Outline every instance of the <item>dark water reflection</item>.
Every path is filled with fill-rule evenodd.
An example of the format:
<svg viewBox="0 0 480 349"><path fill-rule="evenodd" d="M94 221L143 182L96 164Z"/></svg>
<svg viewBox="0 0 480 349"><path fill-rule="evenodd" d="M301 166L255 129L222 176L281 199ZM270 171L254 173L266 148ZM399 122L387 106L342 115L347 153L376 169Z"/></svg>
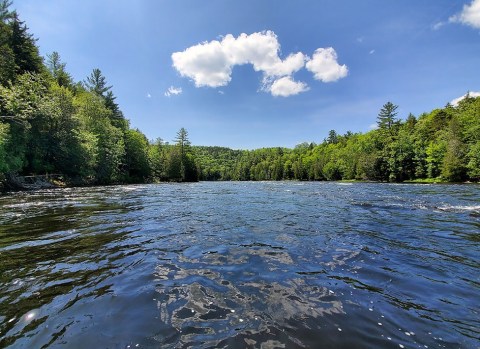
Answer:
<svg viewBox="0 0 480 349"><path fill-rule="evenodd" d="M212 348L478 348L480 333L480 186L404 185L273 182L254 183L201 183L186 185L158 185L71 189L12 194L0 198L0 347L27 348Z"/></svg>

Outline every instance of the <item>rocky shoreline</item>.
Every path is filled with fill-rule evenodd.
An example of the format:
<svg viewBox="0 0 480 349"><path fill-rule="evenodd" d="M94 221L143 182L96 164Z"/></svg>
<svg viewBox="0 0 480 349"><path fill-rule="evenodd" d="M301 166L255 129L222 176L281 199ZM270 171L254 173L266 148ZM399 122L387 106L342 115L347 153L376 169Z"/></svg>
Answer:
<svg viewBox="0 0 480 349"><path fill-rule="evenodd" d="M1 191L27 191L45 189L64 187L65 183L62 175L58 174L37 175L27 176L21 176L13 174L9 174L3 184L3 188L0 187Z"/></svg>

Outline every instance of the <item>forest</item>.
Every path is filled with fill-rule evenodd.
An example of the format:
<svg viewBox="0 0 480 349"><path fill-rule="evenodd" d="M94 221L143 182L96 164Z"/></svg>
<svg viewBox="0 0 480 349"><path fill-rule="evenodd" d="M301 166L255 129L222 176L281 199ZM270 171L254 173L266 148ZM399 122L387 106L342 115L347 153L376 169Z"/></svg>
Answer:
<svg viewBox="0 0 480 349"><path fill-rule="evenodd" d="M474 98L468 95L456 105L450 105L416 116L398 117L397 105L387 101L379 111L377 118L377 128L366 133L348 132L342 135L333 130L328 132L328 137L319 143L301 143L293 149L277 147L252 150L235 150L219 147L194 146L189 142L187 129L181 128L172 142L165 142L161 139L149 140L140 130L132 128L116 102L116 97L101 70L96 68L82 81L74 81L57 51L42 58L34 37L15 11L10 10L11 1L1 0L0 5L0 189L5 190L14 189L16 178L23 176L55 175L60 185L100 185L130 183L147 183L164 181L231 180L366 180L395 182L416 181L477 182L480 178L480 97Z"/></svg>

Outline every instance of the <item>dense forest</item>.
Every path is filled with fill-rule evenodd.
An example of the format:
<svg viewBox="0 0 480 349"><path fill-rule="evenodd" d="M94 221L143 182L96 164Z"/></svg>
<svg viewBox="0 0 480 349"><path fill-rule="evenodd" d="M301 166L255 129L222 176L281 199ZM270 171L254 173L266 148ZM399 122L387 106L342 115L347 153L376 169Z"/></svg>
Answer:
<svg viewBox="0 0 480 349"><path fill-rule="evenodd" d="M389 101L379 111L376 129L364 134L348 132L343 136L332 130L321 144L303 143L293 149L281 148L266 148L249 151L215 147L191 146L185 128L179 130L175 139L170 143L159 139L150 142L140 130L130 128L129 122L120 109L113 92L101 70L95 68L84 81L74 82L58 52L41 57L35 39L15 11L10 10L11 1L1 0L0 5L0 188L5 189L13 188L17 177L28 176L55 175L60 184L83 185L169 181L222 180L346 180L355 179L396 182L418 180L443 181L478 181L480 177L480 97L473 98L468 95L455 106L448 104L444 107L418 116L410 115L404 120L397 117L397 106Z"/></svg>
<svg viewBox="0 0 480 349"><path fill-rule="evenodd" d="M322 144L306 143L300 144L293 149L279 148L260 149L251 151L234 151L226 148L206 147L194 147L195 158L199 165L201 179L210 180L355 180L353 179L396 182L409 181L447 181L451 182L476 181L480 180L480 97L473 98L468 95L455 106L449 104L444 108L434 110L416 117L410 114L405 121L398 119L396 111L398 107L390 102L386 103L379 112L377 119L377 128L365 134L348 132L342 136L331 130Z"/></svg>

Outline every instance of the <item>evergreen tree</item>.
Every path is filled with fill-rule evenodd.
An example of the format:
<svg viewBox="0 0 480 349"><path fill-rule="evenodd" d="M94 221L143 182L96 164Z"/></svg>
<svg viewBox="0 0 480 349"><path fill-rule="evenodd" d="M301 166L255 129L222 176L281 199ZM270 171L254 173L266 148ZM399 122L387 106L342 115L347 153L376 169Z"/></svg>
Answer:
<svg viewBox="0 0 480 349"><path fill-rule="evenodd" d="M13 18L10 23L11 32L10 43L10 47L12 50L15 60L16 73L20 75L26 72L40 73L43 69L43 60L39 54L38 48L32 35L28 33L28 27L20 20L16 12L13 13Z"/></svg>
<svg viewBox="0 0 480 349"><path fill-rule="evenodd" d="M397 114L396 109L397 111L398 106L390 102L386 102L388 103L384 104L379 113L377 118L377 122L378 128L382 131L386 132L388 135L393 136L394 128L398 121L396 118Z"/></svg>
<svg viewBox="0 0 480 349"><path fill-rule="evenodd" d="M188 138L188 133L186 129L182 127L177 133L175 140L176 146L178 150L178 154L180 161L180 175L182 181L198 181L198 174L196 165L192 155L190 146L191 144Z"/></svg>
<svg viewBox="0 0 480 349"><path fill-rule="evenodd" d="M73 83L72 77L65 71L66 63L61 62L60 56L58 52L55 51L51 54L47 55L47 67L52 75L53 78L55 79L59 86L68 87L72 87Z"/></svg>
<svg viewBox="0 0 480 349"><path fill-rule="evenodd" d="M112 91L108 91L105 97L104 98L106 108L110 110L112 112L111 115L111 123L116 127L124 131L125 132L127 132L129 125L128 121L125 119L123 114L119 107L119 105L115 102L116 98L113 93Z"/></svg>
<svg viewBox="0 0 480 349"><path fill-rule="evenodd" d="M106 79L103 75L100 69L96 68L94 68L90 76L88 77L84 83L87 89L88 90L94 93L98 96L106 98L106 93L113 87L111 86L107 86Z"/></svg>
<svg viewBox="0 0 480 349"><path fill-rule="evenodd" d="M10 45L11 31L11 27L7 24L13 17L13 12L8 11L11 4L11 2L7 0L2 0L0 3L0 85L6 85L9 81L13 81L15 76L15 55Z"/></svg>
<svg viewBox="0 0 480 349"><path fill-rule="evenodd" d="M335 130L330 130L329 133L329 135L327 139L327 143L331 144L335 144L338 143L338 136Z"/></svg>
<svg viewBox="0 0 480 349"><path fill-rule="evenodd" d="M8 0L1 0L0 3L0 22L2 22L6 23L6 21L13 18L13 12L10 11L9 8L12 4L12 1Z"/></svg>

